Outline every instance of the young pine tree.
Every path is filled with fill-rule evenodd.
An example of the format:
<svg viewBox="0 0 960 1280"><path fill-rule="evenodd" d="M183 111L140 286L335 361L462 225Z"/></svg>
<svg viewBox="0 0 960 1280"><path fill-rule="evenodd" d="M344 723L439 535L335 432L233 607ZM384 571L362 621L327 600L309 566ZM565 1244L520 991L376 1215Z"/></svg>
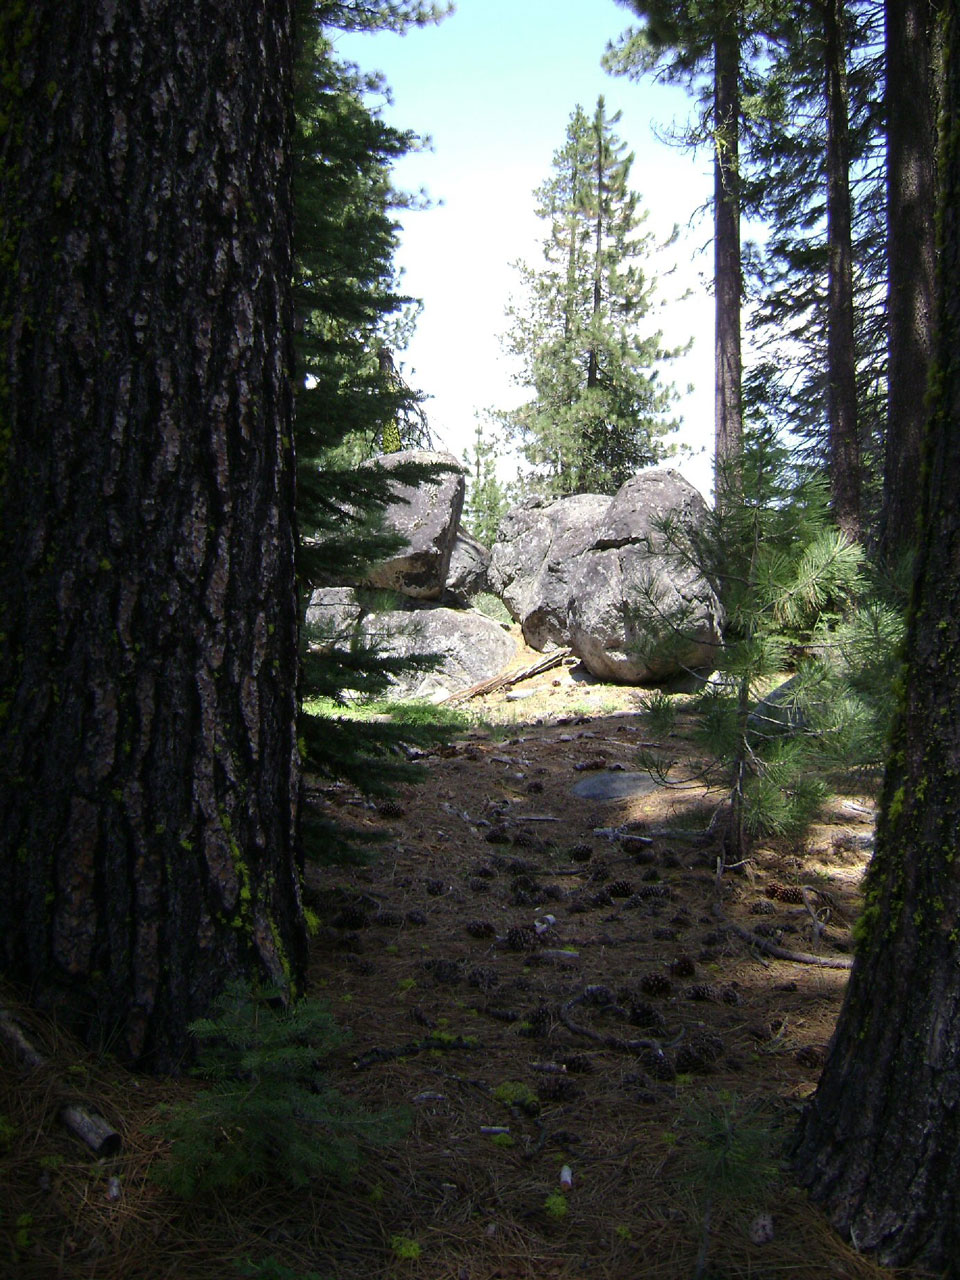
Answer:
<svg viewBox="0 0 960 1280"><path fill-rule="evenodd" d="M826 698L827 672L819 657L795 662L795 652L836 624L860 588L860 549L829 523L827 492L820 480L798 475L770 429L749 433L743 455L741 500L713 510L702 528L685 528L666 520L660 526L661 553L705 575L720 597L726 614L722 642L716 651L716 675L704 683L695 705L698 740L708 758L707 777L726 791L726 855L737 860L745 854L750 839L759 834L783 834L803 829L825 796L824 774L838 759L832 742L844 728L849 707ZM652 649L669 648L684 640L685 618L664 615L652 593L635 605ZM770 703L757 705L775 679L796 664L796 678Z"/></svg>
<svg viewBox="0 0 960 1280"><path fill-rule="evenodd" d="M463 460L467 473L467 488L462 521L463 527L484 546L491 547L496 540L499 523L511 504L511 484L502 482L498 477L496 468L498 440L485 435L482 425L478 421L472 450L463 452Z"/></svg>
<svg viewBox="0 0 960 1280"><path fill-rule="evenodd" d="M552 175L536 192L538 216L549 226L539 266L518 265L526 297L507 310L511 325L503 343L520 362L517 383L533 389L533 398L516 410L498 415L510 434L518 438L541 488L556 496L590 491L613 492L631 475L666 455L662 437L675 426L667 416L675 391L661 381L658 366L675 353L664 350L659 333L642 327L652 307L655 284L642 265L653 249L653 235L641 230L646 216L628 182L633 158L614 131L620 115L608 116L602 96L591 118L578 106L570 117L564 145L554 156Z"/></svg>

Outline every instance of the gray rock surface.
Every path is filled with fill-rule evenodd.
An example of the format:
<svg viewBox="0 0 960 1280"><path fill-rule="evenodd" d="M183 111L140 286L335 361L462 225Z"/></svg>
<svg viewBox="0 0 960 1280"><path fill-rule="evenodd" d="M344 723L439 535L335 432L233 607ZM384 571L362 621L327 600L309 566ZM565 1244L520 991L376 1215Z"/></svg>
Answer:
<svg viewBox="0 0 960 1280"><path fill-rule="evenodd" d="M507 666L516 654L517 642L499 623L474 610L455 610L442 607L425 607L412 610L368 614L362 621L364 632L375 639L384 653L396 656L436 653L442 656L441 666L430 672L410 672L396 679L388 696L422 698L435 701L496 675Z"/></svg>
<svg viewBox="0 0 960 1280"><path fill-rule="evenodd" d="M492 553L478 541L461 529L456 535L445 585L444 599L457 607L468 607L470 600L478 594L488 590L488 571Z"/></svg>
<svg viewBox="0 0 960 1280"><path fill-rule="evenodd" d="M437 600L444 592L464 499L465 481L462 470L442 473L436 483L425 483L415 486L396 484L397 501L387 509L387 526L404 538L406 546L392 558L374 567L363 585L394 590L416 599ZM451 454L408 450L379 456L374 462L390 471L404 461L428 465L440 463L460 465Z"/></svg>
<svg viewBox="0 0 960 1280"><path fill-rule="evenodd" d="M474 610L459 610L408 601L399 609L378 609L378 593L368 589L330 588L314 591L306 615L307 626L317 631L312 641L316 645L348 644L355 633L366 643L375 643L385 656L402 657L438 654L442 662L433 671L411 671L395 678L386 696L437 700L496 675L510 663L517 651L517 641L496 621Z"/></svg>
<svg viewBox="0 0 960 1280"><path fill-rule="evenodd" d="M594 773L575 784L571 789L571 794L582 799L608 800L627 798L638 795L650 794L662 786L648 773L633 773L607 770Z"/></svg>
<svg viewBox="0 0 960 1280"><path fill-rule="evenodd" d="M501 598L513 618L520 622L525 641L537 650L568 645L569 641L568 617L571 595L571 582L578 556L593 544L597 530L612 501L605 495L583 494L550 501L534 499L512 509L501 522L497 543L493 546L489 574L490 589Z"/></svg>
<svg viewBox="0 0 960 1280"><path fill-rule="evenodd" d="M722 611L712 588L696 571L678 566L666 549L656 521L673 514L686 523L704 519L707 507L699 492L675 471L648 471L631 478L617 493L595 531L592 545L578 556L570 575L571 604L567 620L571 646L590 672L602 679L631 684L653 683L672 679L691 669L705 674L714 668ZM653 643L648 618L652 601L656 612L663 620L664 643Z"/></svg>

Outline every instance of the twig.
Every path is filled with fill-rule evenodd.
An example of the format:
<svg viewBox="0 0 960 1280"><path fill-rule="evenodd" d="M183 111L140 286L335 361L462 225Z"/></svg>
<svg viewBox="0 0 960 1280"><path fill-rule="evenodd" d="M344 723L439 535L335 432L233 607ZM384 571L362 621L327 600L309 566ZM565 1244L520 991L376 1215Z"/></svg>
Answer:
<svg viewBox="0 0 960 1280"><path fill-rule="evenodd" d="M108 1157L118 1153L122 1145L120 1134L102 1117L87 1110L74 1100L62 1103L57 1116L67 1129L86 1144L99 1157ZM50 1066L49 1062L29 1041L22 1030L5 1009L0 1006L0 1038L12 1048L19 1064L30 1071Z"/></svg>
<svg viewBox="0 0 960 1280"><path fill-rule="evenodd" d="M574 1022L568 1013L572 1008L591 998L592 988L588 987L582 992L568 1000L561 1006L558 1016L565 1027L573 1033L615 1050L634 1053L649 1050L662 1055L664 1047L659 1040L648 1038L629 1040L612 1035L602 1034ZM678 1044L683 1035L683 1031L665 1046L671 1048ZM606 1011L618 1011L622 1014L623 1010L617 1010L616 1006L608 1006Z"/></svg>

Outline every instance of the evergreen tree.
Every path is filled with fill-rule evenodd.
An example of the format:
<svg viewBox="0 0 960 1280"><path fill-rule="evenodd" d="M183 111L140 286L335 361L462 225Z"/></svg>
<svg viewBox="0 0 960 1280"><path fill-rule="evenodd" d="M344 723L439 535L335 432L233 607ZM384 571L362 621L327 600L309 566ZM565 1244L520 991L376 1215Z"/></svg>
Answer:
<svg viewBox="0 0 960 1280"><path fill-rule="evenodd" d="M859 589L860 549L830 525L823 484L796 475L788 452L768 429L747 433L741 461L742 497L712 510L701 528L688 528L671 519L659 524L657 553L674 559L682 572L695 571L709 580L725 605L723 638L715 653L716 676L703 683L697 704L699 741L711 762L707 767L709 782L728 791L723 827L727 855L735 860L745 856L752 837L802 830L825 796L823 773L836 762L836 748L824 749L846 727L847 705L825 703L823 689L828 674L818 660L803 663L787 695L767 713L757 706L772 680L788 668L791 650L832 624ZM681 651L689 631L683 612L665 615L655 595L648 592L633 604L640 632L646 632L650 654ZM655 703L656 713L662 718L668 708Z"/></svg>
<svg viewBox="0 0 960 1280"><path fill-rule="evenodd" d="M713 200L715 319L715 482L718 501L738 500L743 427L741 333L742 274L740 232L741 208L740 147L745 68L754 47L760 3L730 4L716 0L703 4L696 0L618 0L644 21L628 29L608 51L604 62L611 72L635 77L651 74L695 89L700 102L701 122L687 137L695 146L708 142L714 155L714 193Z"/></svg>
<svg viewBox="0 0 960 1280"><path fill-rule="evenodd" d="M500 481L496 468L498 452L496 439L490 440L484 434L482 424L477 421L473 451L464 451L463 459L467 475L467 488L461 525L483 545L490 548L496 540L499 523L511 504L511 486Z"/></svg>
<svg viewBox="0 0 960 1280"><path fill-rule="evenodd" d="M295 298L299 311L296 427L301 604L304 612L314 588L361 579L368 566L396 550L399 539L384 530L383 514L398 483L426 483L431 473L421 465L403 464L391 470L358 463L388 444L426 444L420 401L398 375L390 349L400 344L410 324L410 303L396 291L393 258L398 235L392 211L406 201L390 181L390 164L417 143L414 136L388 126L368 101L381 82L334 56L334 30L401 29L438 19L436 6L377 0L377 4L307 4L303 17L305 31L297 87L298 148L295 175L297 264ZM369 791L388 791L392 782L411 773L402 756L401 745L426 733L414 727L349 720L315 708L344 703L348 695L373 697L384 692L391 678L412 664L387 656L353 632L338 635L303 626L300 744L308 774L346 779ZM307 852L326 859L350 856L357 851L314 801L305 811L301 830Z"/></svg>
<svg viewBox="0 0 960 1280"><path fill-rule="evenodd" d="M655 284L641 265L653 247L653 235L640 231L646 216L628 182L633 159L614 131L620 115L609 116L601 97L591 118L578 106L570 117L564 146L554 155L553 174L537 191L537 214L550 228L543 245L543 263L535 268L519 264L526 297L507 311L512 323L504 344L522 362L517 382L534 389L534 398L516 410L499 415L509 432L517 436L545 491L559 495L590 491L613 492L635 471L662 458L666 451L660 438L673 427L665 415L676 394L660 381L657 364L674 353L663 350L660 333L641 334L639 326L650 312Z"/></svg>
<svg viewBox="0 0 960 1280"><path fill-rule="evenodd" d="M885 330L883 308L885 281L881 97L882 63L879 54L876 5L854 3L839 16L835 5L784 9L771 21L767 73L750 103L749 158L743 184L744 202L769 229L762 246L752 246L745 261L751 308L752 344L759 353L745 379L745 410L752 420L768 419L795 441L804 463L829 478L834 512L852 536L858 523L868 534L876 514L885 416ZM841 15L846 39L825 40ZM847 157L842 159L844 123L849 124ZM851 206L843 187L856 196Z"/></svg>

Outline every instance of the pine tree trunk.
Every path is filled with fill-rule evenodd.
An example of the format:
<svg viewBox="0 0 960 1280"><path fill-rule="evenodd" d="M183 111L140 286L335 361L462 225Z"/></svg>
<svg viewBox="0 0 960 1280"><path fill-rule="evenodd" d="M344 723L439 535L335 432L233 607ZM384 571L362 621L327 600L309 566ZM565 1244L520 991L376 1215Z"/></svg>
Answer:
<svg viewBox="0 0 960 1280"><path fill-rule="evenodd" d="M740 69L740 47L735 15L715 39L714 123L715 137L714 183L715 291L715 481L718 504L735 499L740 490L740 461L742 445L741 352L741 271L739 179Z"/></svg>
<svg viewBox="0 0 960 1280"><path fill-rule="evenodd" d="M948 56L945 112L939 321L936 339L937 381L926 448L917 569L908 632L908 655L903 694L884 785L875 856L868 877L861 940L831 1051L813 1102L802 1119L796 1154L797 1174L843 1234L886 1264L924 1266L939 1274L955 1275L960 1251L960 887L958 868L960 725L960 507L956 500L956 479L960 471L960 66Z"/></svg>
<svg viewBox="0 0 960 1280"><path fill-rule="evenodd" d="M0 661L0 958L8 974L126 1059L173 1068L188 1046L185 1028L230 976L258 973L287 988L297 982L304 949L295 840L298 769L294 725L297 660L290 373L292 0L244 4L215 0L160 0L129 7L110 0L36 0L0 22L6 132L0 216L3 253L0 514L0 586L5 612Z"/></svg>
<svg viewBox="0 0 960 1280"><path fill-rule="evenodd" d="M828 317L827 330L830 492L833 515L838 527L853 540L859 540L861 532L861 500L860 455L858 433L853 291L853 262L849 178L850 160L844 7L843 0L826 0L823 10L827 113L827 156Z"/></svg>
<svg viewBox="0 0 960 1280"><path fill-rule="evenodd" d="M929 0L886 0L887 235L888 243L888 396L880 538L883 555L891 561L913 548L916 540L916 495L920 481L920 464L935 307L935 231L933 215L936 179L936 113L931 28L934 7Z"/></svg>

